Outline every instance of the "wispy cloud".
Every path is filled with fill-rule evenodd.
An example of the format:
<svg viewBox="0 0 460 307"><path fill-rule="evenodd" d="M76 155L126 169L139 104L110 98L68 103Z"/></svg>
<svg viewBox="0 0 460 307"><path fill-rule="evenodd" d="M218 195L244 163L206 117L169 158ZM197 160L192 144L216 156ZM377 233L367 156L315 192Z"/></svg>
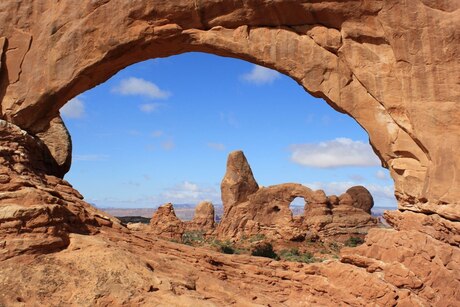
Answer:
<svg viewBox="0 0 460 307"><path fill-rule="evenodd" d="M141 104L139 107L140 110L145 113L151 113L156 111L163 105L159 103L148 103L146 104Z"/></svg>
<svg viewBox="0 0 460 307"><path fill-rule="evenodd" d="M152 137L157 138L158 138L164 135L164 132L161 130L156 130L152 132L151 135Z"/></svg>
<svg viewBox="0 0 460 307"><path fill-rule="evenodd" d="M212 149L219 151L221 151L225 150L225 145L221 143L216 143L211 142L207 143L207 146Z"/></svg>
<svg viewBox="0 0 460 307"><path fill-rule="evenodd" d="M291 145L290 150L292 152L291 159L293 162L304 166L320 168L333 168L349 166L379 166L380 162L369 144L360 141L356 141L346 138L336 138L338 139L317 143L301 144Z"/></svg>
<svg viewBox="0 0 460 307"><path fill-rule="evenodd" d="M188 181L184 181L171 187L166 188L158 194L124 199L111 197L87 199L87 201L93 203L99 207L109 207L128 208L151 207L170 202L174 204L196 204L201 201L210 201L214 203L221 203L220 193L216 187L204 186ZM136 182L127 183L136 186Z"/></svg>
<svg viewBox="0 0 460 307"><path fill-rule="evenodd" d="M119 85L113 88L111 92L117 93L123 95L137 95L146 97L154 99L163 99L168 98L171 94L170 92L160 89L157 85L152 82L139 78L134 77L130 77L120 81Z"/></svg>
<svg viewBox="0 0 460 307"><path fill-rule="evenodd" d="M375 175L376 177L377 178L381 180L385 180L388 179L387 174L386 172L382 170L378 170Z"/></svg>
<svg viewBox="0 0 460 307"><path fill-rule="evenodd" d="M179 203L194 203L205 200L215 202L213 203L220 202L220 194L215 188L211 187L202 187L195 183L187 181L183 182L165 190L159 197L162 201L166 202Z"/></svg>
<svg viewBox="0 0 460 307"><path fill-rule="evenodd" d="M174 149L176 145L175 144L173 140L168 140L164 142L161 145L162 148L167 151Z"/></svg>
<svg viewBox="0 0 460 307"><path fill-rule="evenodd" d="M234 113L232 112L220 112L220 120L232 127L234 128L238 128L239 127L239 123Z"/></svg>
<svg viewBox="0 0 460 307"><path fill-rule="evenodd" d="M78 155L73 155L73 159L77 161L104 161L108 159L109 157L108 155L102 154L88 154L80 155L76 154Z"/></svg>
<svg viewBox="0 0 460 307"><path fill-rule="evenodd" d="M241 76L243 80L257 85L270 84L280 77L280 73L274 70L263 67L262 66L254 65L251 71Z"/></svg>
<svg viewBox="0 0 460 307"><path fill-rule="evenodd" d="M79 98L74 98L70 100L59 110L64 117L74 119L79 119L84 117L85 113L85 106L83 101Z"/></svg>

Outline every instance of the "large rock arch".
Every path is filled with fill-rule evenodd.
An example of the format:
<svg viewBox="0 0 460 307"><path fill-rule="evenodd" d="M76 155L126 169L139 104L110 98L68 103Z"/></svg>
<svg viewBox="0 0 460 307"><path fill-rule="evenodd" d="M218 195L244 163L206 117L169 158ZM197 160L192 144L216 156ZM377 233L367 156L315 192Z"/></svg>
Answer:
<svg viewBox="0 0 460 307"><path fill-rule="evenodd" d="M458 67L460 4L456 1L414 0L403 1L389 0L346 1L342 2L318 1L215 0L211 1L167 0L150 1L100 0L66 1L25 0L21 1L3 1L0 5L0 75L2 170L1 220L6 229L29 229L28 243L22 243L2 255L7 258L41 247L60 248L68 243L67 232L94 233L93 227L114 226L114 222L87 206L69 184L59 178L68 170L71 149L69 136L59 117L59 110L69 99L102 82L127 65L150 58L161 57L192 51L199 51L240 58L275 69L293 78L310 93L323 99L338 111L349 114L368 132L371 144L385 167L389 168L394 180L400 211L387 216L399 231L419 231L411 237L428 236L429 245L437 252L453 248L456 258L437 270L448 281L451 273L445 268L458 258L459 233L460 163L458 152L460 145L459 71ZM409 240L392 233L393 242L376 230L371 236L369 249L361 248L361 256L344 256L344 261L367 267L377 267L395 276L395 267L382 263L395 260L372 252L372 243L384 251ZM51 224L43 223L43 216L51 217L53 230L38 245L34 230L42 231ZM409 261L405 265L419 278L429 278ZM436 297L430 301L431 292L419 295L423 301L436 302ZM442 285L430 279L429 289L441 289ZM45 209L38 206L43 203L53 205ZM390 276L385 282L397 284ZM67 204L66 210L60 210L62 204ZM448 296L453 292L441 292Z"/></svg>
<svg viewBox="0 0 460 307"><path fill-rule="evenodd" d="M456 173L460 166L455 151L460 145L458 135L458 91L456 60L458 56L458 4L436 1L351 1L340 3L329 2L275 1L88 1L82 3L38 1L7 2L1 5L2 43L2 117L32 133L43 132L51 119L58 115L58 111L69 99L107 79L123 67L149 58L162 57L189 51L200 51L240 58L279 70L293 78L313 95L324 98L332 107L353 117L369 134L371 143L384 166L388 167L396 183L396 194L401 208L417 211L434 212L451 219L460 218L455 208L460 196L460 180Z"/></svg>

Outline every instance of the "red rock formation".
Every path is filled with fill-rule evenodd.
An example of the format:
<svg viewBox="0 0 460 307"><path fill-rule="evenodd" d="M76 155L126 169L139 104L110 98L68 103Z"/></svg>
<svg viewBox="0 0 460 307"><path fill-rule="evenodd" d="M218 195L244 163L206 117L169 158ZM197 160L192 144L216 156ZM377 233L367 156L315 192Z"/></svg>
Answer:
<svg viewBox="0 0 460 307"><path fill-rule="evenodd" d="M350 188L345 192L350 195L353 200L353 202L352 206L361 209L370 214L371 214L371 208L373 207L374 203L372 195L370 193L365 187L361 186L355 186Z"/></svg>
<svg viewBox="0 0 460 307"><path fill-rule="evenodd" d="M198 204L195 209L194 218L190 221L185 223L186 229L188 231L202 231L205 235L209 235L213 233L215 229L215 212L214 207L212 203L207 201L203 201Z"/></svg>
<svg viewBox="0 0 460 307"><path fill-rule="evenodd" d="M458 63L459 2L430 0L337 2L317 1L140 1L94 0L71 1L24 0L0 2L0 111L2 120L0 127L0 305L135 305L264 304L296 306L326 305L385 306L455 306L459 304L460 181L458 151L460 147ZM127 232L112 218L93 208L64 180L58 178L66 171L71 146L63 126L53 122L62 106L73 97L104 81L126 66L146 59L167 56L190 51L201 51L248 60L277 70L293 78L309 92L322 98L334 108L351 116L369 133L370 143L395 181L395 193L400 211L385 214L395 230L372 229L362 247L344 252L342 261L308 265L280 263L269 260L219 255ZM344 196L336 208L337 199L329 197L332 212L348 206L349 202ZM321 202L309 211L313 217L325 208Z"/></svg>
<svg viewBox="0 0 460 307"><path fill-rule="evenodd" d="M60 2L24 0L19 3L4 0L0 11L1 95L1 113L3 118L32 133L47 131L48 123L58 115L58 110L73 97L104 81L126 66L150 58L163 57L190 51L199 51L240 58L278 70L293 78L309 92L326 100L332 107L353 117L369 134L370 142L395 181L397 195L401 207L412 211L437 213L451 220L460 218L456 206L460 197L460 177L455 175L460 166L455 149L460 147L458 100L458 44L456 39L459 1L411 0L401 2L368 0L360 6L354 2L294 1L244 2L232 0L226 2L202 1L198 3L181 0L157 2L136 1L123 3L115 0L99 1Z"/></svg>
<svg viewBox="0 0 460 307"><path fill-rule="evenodd" d="M377 226L377 220L370 215L370 209L373 204L372 195L363 187L354 187L349 189L351 194L346 193L340 196L339 206L333 198L328 198L322 190L315 191L299 184L290 183L258 188L248 163L242 151L237 151L230 154L227 163L227 171L221 184L222 198L225 211L217 230L218 237L226 239L237 239L262 234L271 239L296 240L302 240L307 234L312 232L321 236L336 236L366 233L371 228ZM289 204L297 197L302 197L305 201L304 216L294 218ZM335 206L328 201L333 200ZM249 180L248 184L243 180ZM251 185L251 189L246 188Z"/></svg>
<svg viewBox="0 0 460 307"><path fill-rule="evenodd" d="M176 240L180 242L182 240L182 236L185 230L185 226L183 222L176 216L173 206L170 202L159 207L152 217L150 221L150 232L162 238L168 239L172 239Z"/></svg>
<svg viewBox="0 0 460 307"><path fill-rule="evenodd" d="M51 252L65 248L69 243L69 232L90 234L94 234L100 231L97 227L104 226L121 227L118 221L104 213L97 210L83 201L83 197L66 181L47 174L50 169L55 170L55 160L49 156L49 152L41 141L14 125L0 119L0 260L16 256L22 254Z"/></svg>
<svg viewBox="0 0 460 307"><path fill-rule="evenodd" d="M241 151L235 151L230 153L227 160L227 165L226 172L221 184L221 195L224 208L224 216L229 209L235 204L243 202L247 200L248 196L256 192L260 188L254 178L252 171L243 152Z"/></svg>

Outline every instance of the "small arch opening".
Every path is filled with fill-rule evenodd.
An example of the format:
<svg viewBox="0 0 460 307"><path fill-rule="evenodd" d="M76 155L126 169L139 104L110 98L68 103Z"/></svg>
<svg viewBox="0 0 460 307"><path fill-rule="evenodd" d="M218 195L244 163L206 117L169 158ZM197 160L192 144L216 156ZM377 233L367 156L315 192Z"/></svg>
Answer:
<svg viewBox="0 0 460 307"><path fill-rule="evenodd" d="M295 197L291 202L289 206L294 218L303 216L307 205L308 205L308 202L302 197Z"/></svg>

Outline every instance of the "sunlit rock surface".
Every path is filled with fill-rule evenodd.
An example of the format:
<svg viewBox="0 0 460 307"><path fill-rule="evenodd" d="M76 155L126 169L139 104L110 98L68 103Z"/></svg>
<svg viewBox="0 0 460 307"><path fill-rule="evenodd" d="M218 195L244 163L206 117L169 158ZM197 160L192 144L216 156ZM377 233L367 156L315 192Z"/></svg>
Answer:
<svg viewBox="0 0 460 307"><path fill-rule="evenodd" d="M315 2L295 1L190 1L186 0L154 1L91 0L73 1L22 0L0 2L0 92L2 121L0 129L0 305L112 305L268 305L309 306L313 305L456 306L460 300L459 268L460 164L459 54L460 2L435 0ZM223 255L131 233L115 219L91 207L62 177L69 167L70 141L63 125L57 120L60 108L73 97L104 81L126 66L146 59L173 55L190 51L201 51L248 60L277 70L293 78L310 93L323 99L338 111L349 114L368 132L373 148L393 178L400 211L386 214L394 229L372 229L362 247L343 251L341 261L309 265L273 261L268 259ZM332 199L339 207L350 202L347 197ZM244 199L255 185L238 194ZM320 200L316 211L325 210Z"/></svg>

